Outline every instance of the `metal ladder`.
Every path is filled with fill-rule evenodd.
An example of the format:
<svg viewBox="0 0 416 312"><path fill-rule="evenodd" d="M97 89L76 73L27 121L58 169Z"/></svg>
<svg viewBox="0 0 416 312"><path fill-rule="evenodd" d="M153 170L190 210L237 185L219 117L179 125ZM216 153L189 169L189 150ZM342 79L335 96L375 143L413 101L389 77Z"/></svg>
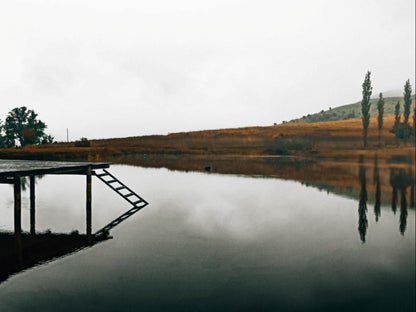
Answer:
<svg viewBox="0 0 416 312"><path fill-rule="evenodd" d="M103 173L99 172L94 173L97 178L98 178L133 206L134 207L126 212L116 219L111 222L101 229L94 234L95 236L99 236L104 234L107 235L111 229L141 209L148 205L148 202L141 197L136 193L124 184L113 175L105 169L103 169Z"/></svg>

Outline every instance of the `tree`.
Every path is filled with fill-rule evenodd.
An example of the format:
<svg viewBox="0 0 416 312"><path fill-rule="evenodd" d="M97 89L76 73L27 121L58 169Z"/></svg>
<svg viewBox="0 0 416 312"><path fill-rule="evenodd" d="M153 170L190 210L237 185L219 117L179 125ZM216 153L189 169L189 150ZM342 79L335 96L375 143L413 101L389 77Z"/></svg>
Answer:
<svg viewBox="0 0 416 312"><path fill-rule="evenodd" d="M362 88L363 88L362 93L363 98L362 99L361 104L362 118L363 130L363 134L364 148L368 147L367 146L367 136L368 128L370 120L370 106L371 108L370 98L372 93L371 78L370 80L371 73L372 72L368 71L365 76L364 83L363 81Z"/></svg>
<svg viewBox="0 0 416 312"><path fill-rule="evenodd" d="M407 123L408 122L400 122L401 117L400 114L400 103L399 100L395 107L395 121L393 127L390 132L394 133L397 138L407 142L408 139L415 135L414 132L414 128ZM410 107L409 109L409 114L410 112Z"/></svg>
<svg viewBox="0 0 416 312"><path fill-rule="evenodd" d="M17 141L21 146L25 146L31 144L38 144L42 142L45 138L46 134L43 132L46 128L46 124L40 120L37 119L37 115L34 111L27 108L23 106L23 107L14 108L13 110L9 112L4 125L5 137L5 143L6 147L11 147L16 146Z"/></svg>
<svg viewBox="0 0 416 312"><path fill-rule="evenodd" d="M382 93L379 94L379 99L377 104L378 114L378 122L379 138L379 142L380 140L380 134L381 130L383 127L383 123L384 105L384 99Z"/></svg>
<svg viewBox="0 0 416 312"><path fill-rule="evenodd" d="M397 129L399 126L401 117L400 114L400 102L399 100L395 106L394 115L394 122L393 129L390 131L394 133Z"/></svg>
<svg viewBox="0 0 416 312"><path fill-rule="evenodd" d="M414 107L413 122L413 130L416 131L416 102Z"/></svg>
<svg viewBox="0 0 416 312"><path fill-rule="evenodd" d="M1 120L0 121L0 148L2 148L6 147L6 138L4 134L4 127Z"/></svg>
<svg viewBox="0 0 416 312"><path fill-rule="evenodd" d="M405 84L404 89L404 123L407 124L409 119L411 102L411 95L412 89L410 84L410 80L408 79Z"/></svg>

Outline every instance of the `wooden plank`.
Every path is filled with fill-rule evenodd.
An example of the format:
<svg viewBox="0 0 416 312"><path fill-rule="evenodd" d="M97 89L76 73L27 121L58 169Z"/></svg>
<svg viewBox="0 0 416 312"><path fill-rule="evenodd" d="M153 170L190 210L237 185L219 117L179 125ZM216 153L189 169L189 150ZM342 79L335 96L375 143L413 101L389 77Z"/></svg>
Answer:
<svg viewBox="0 0 416 312"><path fill-rule="evenodd" d="M0 179L3 178L12 177L17 174L21 176L36 175L49 174L56 173L79 172L85 172L89 166L92 169L100 169L109 168L110 163L77 162L68 162L46 161L18 160L0 160Z"/></svg>

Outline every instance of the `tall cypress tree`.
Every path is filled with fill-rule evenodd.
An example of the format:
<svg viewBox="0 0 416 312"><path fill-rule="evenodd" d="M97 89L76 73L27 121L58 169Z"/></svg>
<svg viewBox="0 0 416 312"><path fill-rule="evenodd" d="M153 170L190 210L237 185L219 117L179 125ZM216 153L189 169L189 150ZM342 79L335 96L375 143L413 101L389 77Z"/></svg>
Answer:
<svg viewBox="0 0 416 312"><path fill-rule="evenodd" d="M380 134L382 127L383 129L383 124L384 106L384 99L382 93L379 94L379 99L377 104L378 114L378 122L379 138L379 142L380 140Z"/></svg>
<svg viewBox="0 0 416 312"><path fill-rule="evenodd" d="M409 119L411 102L411 95L412 89L410 84L410 80L408 79L405 84L404 89L404 124L407 124Z"/></svg>
<svg viewBox="0 0 416 312"><path fill-rule="evenodd" d="M394 113L394 123L393 127L392 132L395 132L399 126L400 124L400 117L401 119L400 112L400 102L399 100L395 106Z"/></svg>
<svg viewBox="0 0 416 312"><path fill-rule="evenodd" d="M371 108L370 98L372 93L371 78L370 80L371 73L372 72L368 71L365 76L364 83L363 81L362 88L362 95L363 97L361 103L362 118L363 130L363 134L364 148L368 147L367 146L367 136L368 128L370 121L370 106Z"/></svg>

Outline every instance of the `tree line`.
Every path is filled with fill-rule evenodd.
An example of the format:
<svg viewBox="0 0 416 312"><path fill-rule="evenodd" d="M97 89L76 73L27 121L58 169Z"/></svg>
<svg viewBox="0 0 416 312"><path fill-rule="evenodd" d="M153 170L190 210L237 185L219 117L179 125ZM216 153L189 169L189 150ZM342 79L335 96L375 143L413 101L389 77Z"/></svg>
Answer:
<svg viewBox="0 0 416 312"><path fill-rule="evenodd" d="M24 106L12 109L8 114L4 122L0 118L0 148L7 148L20 146L22 147L27 145L53 143L54 137L45 133L47 127L45 123L38 119L38 115L32 110Z"/></svg>
<svg viewBox="0 0 416 312"><path fill-rule="evenodd" d="M401 120L400 107L400 102L399 100L395 106L395 119L393 127L390 131L392 133L398 138L406 141L410 138L415 136L416 122L416 104L415 107L413 117L413 126L409 125L409 120L412 98L411 100L412 87L410 83L410 78L405 82L403 95L404 97L403 123ZM368 132L368 127L370 123L370 108L371 106L370 99L372 92L371 77L371 73L369 70L365 76L362 86L362 96L361 107L363 131L363 143L365 149L368 144L367 140ZM379 142L381 135L381 131L383 127L384 107L384 101L383 94L380 92L377 104L378 117L377 117L379 136Z"/></svg>

